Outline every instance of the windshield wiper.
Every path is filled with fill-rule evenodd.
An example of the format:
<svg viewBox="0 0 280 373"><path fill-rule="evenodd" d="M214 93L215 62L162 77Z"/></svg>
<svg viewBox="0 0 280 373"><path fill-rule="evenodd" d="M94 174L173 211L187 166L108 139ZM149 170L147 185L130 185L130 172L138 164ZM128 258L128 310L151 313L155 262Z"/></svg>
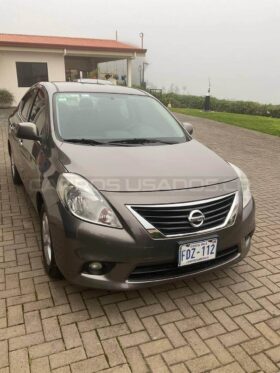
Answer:
<svg viewBox="0 0 280 373"><path fill-rule="evenodd" d="M158 143L161 144L174 144L177 142L172 142L159 139L138 138L125 138L123 139L114 140L107 142L110 144L149 144L154 144Z"/></svg>
<svg viewBox="0 0 280 373"><path fill-rule="evenodd" d="M141 144L174 144L177 142L171 142L159 139L138 138L127 138L115 140L107 141L98 141L93 139L79 138L65 138L67 139L63 139L63 141L68 142L84 144L95 145L120 145Z"/></svg>
<svg viewBox="0 0 280 373"><path fill-rule="evenodd" d="M106 142L103 142L92 139L80 138L67 138L62 140L66 142L79 143L83 144L98 145L106 145Z"/></svg>

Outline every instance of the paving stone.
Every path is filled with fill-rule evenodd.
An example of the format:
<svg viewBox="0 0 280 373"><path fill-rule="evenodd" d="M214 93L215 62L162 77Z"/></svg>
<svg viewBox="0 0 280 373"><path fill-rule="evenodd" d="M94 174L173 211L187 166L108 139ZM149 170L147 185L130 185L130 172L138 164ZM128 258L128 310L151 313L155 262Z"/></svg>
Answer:
<svg viewBox="0 0 280 373"><path fill-rule="evenodd" d="M195 357L195 355L192 349L188 346L184 346L182 347L176 348L169 351L163 353L164 360L166 361L169 366L175 364L189 360Z"/></svg>
<svg viewBox="0 0 280 373"><path fill-rule="evenodd" d="M86 356L83 348L82 347L78 347L78 348L60 352L49 356L51 368L53 369L76 362L82 360L86 359Z"/></svg>
<svg viewBox="0 0 280 373"><path fill-rule="evenodd" d="M164 338L166 339L163 339L156 341L149 342L141 345L140 348L144 356L148 356L158 354L168 350L174 349L173 348L168 339Z"/></svg>
<svg viewBox="0 0 280 373"><path fill-rule="evenodd" d="M74 363L71 365L71 369L73 373L89 373L96 372L101 370L105 371L103 370L108 367L108 365L107 361L104 356L98 356L80 362Z"/></svg>
<svg viewBox="0 0 280 373"><path fill-rule="evenodd" d="M38 333L27 334L23 336L14 337L9 340L9 348L12 352L12 350L20 349L25 347L29 347L35 345L39 345L39 344L44 342L44 337L42 332L36 332Z"/></svg>
<svg viewBox="0 0 280 373"><path fill-rule="evenodd" d="M280 177L279 138L199 118L191 118L178 115L182 120L194 122L194 136L226 159L242 168L249 176L257 207L256 213L257 227L249 255L241 262L233 266L190 279L156 287L126 292L110 292L106 290L87 289L69 284L66 280L51 281L44 271L39 243L39 225L38 216L22 187L16 187L12 184L7 146L7 132L3 114L0 109L0 319L0 373L35 373L40 372L69 373L101 371L105 373L196 372L232 373L249 372L280 372L280 214L279 183Z"/></svg>
<svg viewBox="0 0 280 373"><path fill-rule="evenodd" d="M220 364L219 362L213 354L208 354L210 355L205 355L198 358L196 358L192 360L188 360L186 363L187 366L192 373L199 373L211 370L219 366Z"/></svg>
<svg viewBox="0 0 280 373"><path fill-rule="evenodd" d="M138 347L129 347L131 348L124 349L124 351L125 355L133 373L148 373L149 369L147 363L144 359Z"/></svg>
<svg viewBox="0 0 280 373"><path fill-rule="evenodd" d="M111 338L113 339L108 339L103 341L102 344L103 348L108 360L111 367L122 364L126 363L126 359L124 355L116 338Z"/></svg>
<svg viewBox="0 0 280 373"><path fill-rule="evenodd" d="M49 361L48 357L41 357L43 358L34 359L36 360L31 360L31 373L39 373L37 372L44 373L49 373L51 372L50 368Z"/></svg>
<svg viewBox="0 0 280 373"><path fill-rule="evenodd" d="M8 348L8 341L1 341L0 344L0 368L3 368L9 365Z"/></svg>
<svg viewBox="0 0 280 373"><path fill-rule="evenodd" d="M48 341L49 341L62 338L61 337L61 333L60 328L57 318L57 317L49 317L51 318L43 319L42 322L44 332L45 340Z"/></svg>
<svg viewBox="0 0 280 373"><path fill-rule="evenodd" d="M30 371L29 367L28 354L27 349L22 349L10 352L9 356L10 360L10 372L13 373L19 373L17 372L24 373L29 373Z"/></svg>
<svg viewBox="0 0 280 373"><path fill-rule="evenodd" d="M84 348L88 357L92 357L97 356L101 354L103 354L103 350L102 345L95 331L90 331L82 333L81 332L81 336Z"/></svg>
<svg viewBox="0 0 280 373"><path fill-rule="evenodd" d="M69 349L83 345L82 344L82 342L79 331L78 330L76 324L71 324L63 326L62 327L61 329L66 349Z"/></svg>

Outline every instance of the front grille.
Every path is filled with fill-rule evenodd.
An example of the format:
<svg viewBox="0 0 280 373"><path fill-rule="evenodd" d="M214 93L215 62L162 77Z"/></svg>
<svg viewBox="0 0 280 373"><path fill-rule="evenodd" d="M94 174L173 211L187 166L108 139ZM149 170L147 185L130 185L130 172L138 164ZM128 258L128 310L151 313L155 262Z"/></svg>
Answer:
<svg viewBox="0 0 280 373"><path fill-rule="evenodd" d="M136 267L133 272L132 271L127 281L151 281L157 279L162 279L170 277L176 277L189 274L189 275L202 270L210 268L223 263L236 257L238 253L238 248L239 247L235 246L228 249L218 252L216 258L209 261L206 261L184 266L179 268L177 262L146 265L141 265Z"/></svg>
<svg viewBox="0 0 280 373"><path fill-rule="evenodd" d="M225 221L228 215L234 200L236 194L231 194L223 197L205 201L199 201L196 203L186 203L170 205L146 205L130 206L134 211L165 236L181 235L194 233L222 225ZM199 210L204 214L205 218L203 224L199 227L193 227L188 220L189 213L194 210Z"/></svg>

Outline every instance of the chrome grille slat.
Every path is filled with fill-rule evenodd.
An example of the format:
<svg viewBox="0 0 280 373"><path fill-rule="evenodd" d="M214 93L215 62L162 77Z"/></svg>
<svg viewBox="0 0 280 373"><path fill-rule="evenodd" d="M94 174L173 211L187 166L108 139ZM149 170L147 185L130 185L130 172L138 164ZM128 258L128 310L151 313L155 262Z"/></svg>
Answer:
<svg viewBox="0 0 280 373"><path fill-rule="evenodd" d="M202 208L207 209L212 206L217 206L220 204L227 202L232 202L234 195L231 195L231 196L224 199L221 199L216 202L208 203L198 202L197 204L193 205L190 207L183 206L181 207L177 207L175 203L173 207L165 207L164 205L160 206L161 207L150 205L152 206L148 207L146 205L142 207L141 205L136 206L138 211L144 213L145 211L149 211L150 212L154 210L154 211L163 212L171 212L169 211L176 212L182 212L184 211L189 212L194 209L197 208Z"/></svg>
<svg viewBox="0 0 280 373"><path fill-rule="evenodd" d="M193 228L188 222L184 221L179 221L181 222L162 222L156 223L158 222L153 222L153 225L156 225L158 227L167 227L169 226L171 230L172 228L172 226L180 227L180 226L184 227L188 227ZM213 221L214 220L209 219L204 225L205 226ZM220 220L224 220L225 218L225 216L223 216L218 219L215 219L215 221Z"/></svg>
<svg viewBox="0 0 280 373"><path fill-rule="evenodd" d="M169 221L171 216L173 220L174 219L187 219L188 215L188 213L187 213L183 215L172 215L168 216L152 215L145 215L145 218L148 219L155 221L152 219L165 219L163 220L169 219ZM230 203L225 206L209 211L204 211L204 209L201 209L202 212L207 216L217 211L221 211L220 215L221 214L225 214L225 216L228 212L228 208L229 209L232 203ZM170 211L171 213L174 211ZM190 209L189 213L191 211ZM140 213L139 210L138 212Z"/></svg>
<svg viewBox="0 0 280 373"><path fill-rule="evenodd" d="M184 230L182 231L188 230L193 231L197 231L201 229L199 226L199 228L195 228L191 226L186 226L188 227L183 226L185 227L176 227L174 228L172 227L161 228L158 230L162 231L164 230L169 231ZM211 224L213 224L213 222L203 223L203 227L207 227ZM222 219L217 220L216 219L215 224L218 222L219 223L224 220L223 217Z"/></svg>
<svg viewBox="0 0 280 373"><path fill-rule="evenodd" d="M223 212L218 213L214 215L210 215L209 217L208 213L206 214L205 212L205 215L207 219L207 221L208 221L213 218L215 218L221 216L226 217L227 213L227 211L223 211Z"/></svg>
<svg viewBox="0 0 280 373"><path fill-rule="evenodd" d="M226 220L232 207L236 194L237 193L232 193L232 194L220 197L214 198L211 200L186 203L179 204L157 205L146 205L130 206L130 210L135 213L140 221L142 220L165 236L171 236L195 233L211 228L222 225ZM199 210L204 214L205 219L201 227L196 228L192 226L188 220L188 216L192 210Z"/></svg>
<svg viewBox="0 0 280 373"><path fill-rule="evenodd" d="M226 210L227 212L227 209L231 207L232 203L233 202L231 202L227 204L221 207L220 207L213 209L210 210L205 212L205 214L206 214L222 210Z"/></svg>
<svg viewBox="0 0 280 373"><path fill-rule="evenodd" d="M224 205L220 207L215 207L218 205L213 205L214 209L209 209L209 205L206 209L206 207L202 205L198 205L192 208L187 209L181 208L183 209L171 209L173 208L167 209L160 209L151 207L148 211L148 209L143 210L137 206L137 212L144 216L149 217L159 217L163 215L153 215L156 214L174 214L175 218L177 213L178 213L186 215L194 209L198 209L202 210L202 209L206 212L210 212L218 210L226 209L231 206L232 202L232 199L231 202ZM149 213L145 213L146 210Z"/></svg>

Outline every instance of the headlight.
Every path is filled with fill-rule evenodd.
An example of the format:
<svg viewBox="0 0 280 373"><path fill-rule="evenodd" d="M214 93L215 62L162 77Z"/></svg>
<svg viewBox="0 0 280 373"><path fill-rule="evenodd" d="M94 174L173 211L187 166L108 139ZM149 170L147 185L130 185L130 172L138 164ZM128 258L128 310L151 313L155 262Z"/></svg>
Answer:
<svg viewBox="0 0 280 373"><path fill-rule="evenodd" d="M250 189L250 184L248 179L245 173L240 169L236 166L230 163L230 164L233 168L237 174L240 180L242 190L243 198L243 208L248 204L252 197L252 195Z"/></svg>
<svg viewBox="0 0 280 373"><path fill-rule="evenodd" d="M93 223L117 228L121 228L122 226L114 212L107 202L92 184L82 177L76 174L64 173L59 176L57 184L57 192L62 202L70 211L73 215L83 220Z"/></svg>

